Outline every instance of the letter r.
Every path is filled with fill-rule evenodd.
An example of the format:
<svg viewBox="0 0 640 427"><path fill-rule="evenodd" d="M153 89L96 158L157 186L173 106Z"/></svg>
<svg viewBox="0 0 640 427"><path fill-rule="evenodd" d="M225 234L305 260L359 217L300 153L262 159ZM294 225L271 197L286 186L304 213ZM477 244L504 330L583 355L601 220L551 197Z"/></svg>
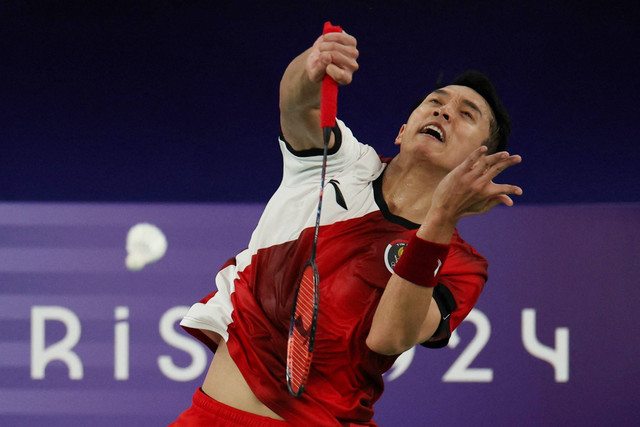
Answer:
<svg viewBox="0 0 640 427"><path fill-rule="evenodd" d="M80 341L81 327L78 317L69 309L58 306L33 306L31 310L31 379L44 379L46 366L52 361L59 360L66 364L69 370L69 378L75 380L83 378L83 365L78 355L72 349ZM62 322L66 328L66 335L59 341L45 348L45 325L47 320L54 320Z"/></svg>

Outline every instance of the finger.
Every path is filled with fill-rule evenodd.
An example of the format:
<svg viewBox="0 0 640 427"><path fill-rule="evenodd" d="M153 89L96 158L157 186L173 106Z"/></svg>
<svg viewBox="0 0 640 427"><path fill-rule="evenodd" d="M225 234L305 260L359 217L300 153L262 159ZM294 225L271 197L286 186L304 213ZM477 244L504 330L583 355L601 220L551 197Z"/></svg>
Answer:
<svg viewBox="0 0 640 427"><path fill-rule="evenodd" d="M334 64L329 64L326 69L326 74L330 76L334 81L340 85L346 85L351 83L353 77L353 73L349 72L348 71L338 67Z"/></svg>
<svg viewBox="0 0 640 427"><path fill-rule="evenodd" d="M490 168L501 161L502 161L508 157L508 153L504 152L501 152L492 154L489 155L481 156L478 160L474 166L475 171L480 174L485 174L488 170Z"/></svg>
<svg viewBox="0 0 640 427"><path fill-rule="evenodd" d="M321 37L324 41L340 43L341 44L351 46L357 46L357 41L355 37L343 31L344 32L333 32L325 34Z"/></svg>
<svg viewBox="0 0 640 427"><path fill-rule="evenodd" d="M503 204L510 207L514 204L512 199L508 195L500 194L493 197L486 199L484 203L476 205L477 209L475 211L473 208L463 213L461 216L465 216L482 214L486 213L498 205Z"/></svg>
<svg viewBox="0 0 640 427"><path fill-rule="evenodd" d="M513 200L509 196L505 195L498 195L488 200L481 211L476 213L480 214L484 214L486 213L495 207L502 204L507 206L511 208L514 204Z"/></svg>
<svg viewBox="0 0 640 427"><path fill-rule="evenodd" d="M466 170L473 170L476 166L480 158L484 156L488 148L485 146L481 146L473 151L467 158L463 163Z"/></svg>
<svg viewBox="0 0 640 427"><path fill-rule="evenodd" d="M328 65L326 69L326 73L334 79L337 83L341 85L345 85L351 83L355 69L343 68L339 67L333 63Z"/></svg>
<svg viewBox="0 0 640 427"><path fill-rule="evenodd" d="M316 53L309 56L306 66L310 80L316 82L320 82L325 75L327 66L331 63L331 58L330 54L326 53Z"/></svg>
<svg viewBox="0 0 640 427"><path fill-rule="evenodd" d="M332 56L333 62L338 63L355 63L359 56L359 52L357 48L353 46L347 46L334 43L329 43L323 42L318 45L318 51L322 53L328 52Z"/></svg>
<svg viewBox="0 0 640 427"><path fill-rule="evenodd" d="M484 183L489 182L491 178L484 179L493 166L497 164L502 161L508 157L508 153L503 152L487 155L483 155L478 158L471 168L469 175L468 175L471 180L476 180L481 179L480 183Z"/></svg>
<svg viewBox="0 0 640 427"><path fill-rule="evenodd" d="M506 169L517 164L521 163L522 159L519 155L515 155L509 156L508 153L505 157L504 155L495 162L490 165L486 172L486 177L488 180L492 180L498 175Z"/></svg>
<svg viewBox="0 0 640 427"><path fill-rule="evenodd" d="M505 184L501 184L491 183L491 187L488 189L487 196L491 197L495 196L499 194L510 194L519 196L523 194L523 191L521 187L515 185Z"/></svg>
<svg viewBox="0 0 640 427"><path fill-rule="evenodd" d="M359 66L356 60L359 54L358 50L353 46L344 46L334 43L329 43L321 42L318 47L318 57L322 58L324 69L322 69L322 74L326 73L332 77L338 84L345 85L351 83L354 72L358 70ZM329 58L328 62L325 58Z"/></svg>
<svg viewBox="0 0 640 427"><path fill-rule="evenodd" d="M505 205L509 207L513 206L514 204L513 200L508 196L504 194L501 194L489 200L486 206L486 210L485 212L490 210L495 207L501 204Z"/></svg>
<svg viewBox="0 0 640 427"><path fill-rule="evenodd" d="M358 63L355 56L345 55L344 53L337 51L330 51L328 52L323 52L323 54L328 54L331 59L331 63L332 63L340 68L347 69L354 71L356 71L359 67Z"/></svg>
<svg viewBox="0 0 640 427"><path fill-rule="evenodd" d="M320 36L318 40L325 50L338 49L343 49L348 50L357 49L357 42L355 38L345 33L327 33L327 34Z"/></svg>

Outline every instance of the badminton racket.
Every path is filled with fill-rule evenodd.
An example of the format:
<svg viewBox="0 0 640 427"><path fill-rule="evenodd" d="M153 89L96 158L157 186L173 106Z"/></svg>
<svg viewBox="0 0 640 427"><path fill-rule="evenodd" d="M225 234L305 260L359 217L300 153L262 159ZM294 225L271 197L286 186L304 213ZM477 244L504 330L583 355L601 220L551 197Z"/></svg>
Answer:
<svg viewBox="0 0 640 427"><path fill-rule="evenodd" d="M324 145L321 174L321 181L314 235L310 257L304 268L295 296L291 318L287 349L287 359L286 376L288 389L293 396L298 397L302 394L306 385L312 362L319 302L319 275L316 263L316 254L325 179L328 147L337 112L337 99L338 85L329 75L325 75L322 83L321 94L321 106L320 123L322 128ZM324 24L323 35L332 32L343 32L339 26L333 26L329 21Z"/></svg>

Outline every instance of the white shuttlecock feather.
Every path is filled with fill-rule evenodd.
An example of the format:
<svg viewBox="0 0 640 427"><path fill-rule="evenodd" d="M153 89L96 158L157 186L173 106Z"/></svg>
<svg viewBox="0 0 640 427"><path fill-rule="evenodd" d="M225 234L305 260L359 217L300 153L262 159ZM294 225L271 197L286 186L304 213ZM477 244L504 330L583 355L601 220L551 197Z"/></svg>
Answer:
<svg viewBox="0 0 640 427"><path fill-rule="evenodd" d="M125 262L128 269L134 271L140 270L150 263L156 262L163 257L166 252L168 244L166 237L162 231L155 225L147 223L138 223L131 228L127 235L126 244L127 256Z"/></svg>

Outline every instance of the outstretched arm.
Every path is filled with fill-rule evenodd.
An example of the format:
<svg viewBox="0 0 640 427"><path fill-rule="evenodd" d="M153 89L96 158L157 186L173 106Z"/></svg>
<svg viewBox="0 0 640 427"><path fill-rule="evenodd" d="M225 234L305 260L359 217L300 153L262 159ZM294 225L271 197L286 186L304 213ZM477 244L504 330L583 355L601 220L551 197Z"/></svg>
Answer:
<svg viewBox="0 0 640 427"><path fill-rule="evenodd" d="M320 93L322 80L327 73L339 84L344 85L351 83L354 73L358 68L357 58L358 54L356 38L344 33L328 33L319 37L311 48L302 53L290 63L283 76L280 86L280 112L281 130L286 140L293 149L297 151L323 147L322 131L320 125ZM332 137L330 148L334 142Z"/></svg>
<svg viewBox="0 0 640 427"><path fill-rule="evenodd" d="M393 274L387 285L373 319L371 330L367 339L367 344L372 350L384 354L398 354L429 339L436 330L442 318L433 297L433 291L441 265L431 255L440 251L450 243L459 219L468 215L485 213L499 204L510 206L514 204L509 195L519 195L523 193L519 187L506 184L497 184L492 181L503 170L522 161L519 155L512 156L505 152L485 156L487 148L483 146L474 151L465 161L447 175L440 183L434 192L431 208L415 236L425 243L424 247L430 252L423 259L417 256L418 262L416 271L421 278L415 281L407 280L408 275ZM411 247L415 242L410 242L402 257L407 257ZM431 283L415 284L423 278Z"/></svg>

